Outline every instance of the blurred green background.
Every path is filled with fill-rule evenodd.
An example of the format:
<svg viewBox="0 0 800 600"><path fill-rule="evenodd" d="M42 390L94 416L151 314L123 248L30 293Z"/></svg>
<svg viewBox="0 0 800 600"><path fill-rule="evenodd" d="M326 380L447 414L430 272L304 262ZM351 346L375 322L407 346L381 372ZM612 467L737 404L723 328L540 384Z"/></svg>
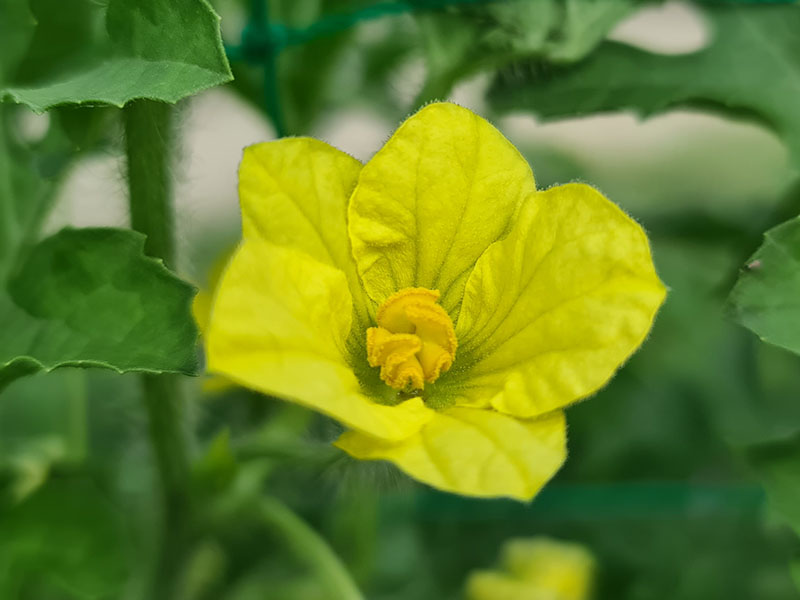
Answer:
<svg viewBox="0 0 800 600"><path fill-rule="evenodd" d="M584 544L598 564L595 598L614 600L797 599L800 543L785 518L800 526L800 357L763 342L732 319L727 297L765 230L800 213L800 183L797 176L800 112L800 7L792 3L648 3L631 0L523 0L503 2L361 2L349 0L215 1L235 80L178 103L178 157L174 167L179 256L177 272L207 292L213 264L238 241L236 168L243 146L285 134L317 136L366 161L404 117L429 100L451 98L490 119L528 158L540 188L576 180L592 183L639 221L650 235L657 270L671 291L646 344L603 391L568 410L570 457L560 473L531 504L458 498L418 485L387 465L355 462L330 446L339 425L303 409L203 378L186 381L189 403L182 425L191 442L191 517L169 566L177 582L170 596L182 600L326 599L334 597L307 557L293 551L279 511L288 506L333 548L368 599L462 599L469 571L494 566L502 543L512 537L543 535ZM145 598L162 539L158 487L137 375L67 368L15 380L0 394L0 600ZM6 103L1 116L18 183L40 201L29 217L46 234L68 224L125 226L127 220L122 141L116 108L64 106L38 116L22 106ZM29 5L39 22L35 35L17 52L5 78L18 87L79 67L102 24L104 5L82 0L34 0ZM284 504L251 509L250 500L266 493ZM12 56L12 31L0 39ZM23 0L4 0L7 15Z"/></svg>

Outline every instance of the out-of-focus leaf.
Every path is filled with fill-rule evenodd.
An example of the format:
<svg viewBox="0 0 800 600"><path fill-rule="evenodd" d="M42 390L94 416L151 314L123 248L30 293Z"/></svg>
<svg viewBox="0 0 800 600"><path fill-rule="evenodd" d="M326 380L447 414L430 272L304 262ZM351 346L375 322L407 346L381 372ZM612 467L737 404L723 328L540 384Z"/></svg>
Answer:
<svg viewBox="0 0 800 600"><path fill-rule="evenodd" d="M375 566L375 557L377 542L377 533L379 502L379 495L374 486L354 482L342 488L334 500L328 513L327 532L334 550L342 559L359 584L366 583Z"/></svg>
<svg viewBox="0 0 800 600"><path fill-rule="evenodd" d="M799 536L800 534L800 478L800 432L789 438L759 445L749 449L746 456L759 477L767 493L770 506L780 519L790 526ZM800 589L800 562L796 557L790 564L790 571L796 586Z"/></svg>
<svg viewBox="0 0 800 600"><path fill-rule="evenodd" d="M95 600L121 597L129 569L126 560L126 537L123 516L104 495L102 490L91 479L77 478L55 478L25 501L10 509L0 513L0 598L50 598L84 600Z"/></svg>
<svg viewBox="0 0 800 600"><path fill-rule="evenodd" d="M11 78L11 74L18 61L24 53L34 27L35 22L27 2L16 0L0 0L0 13L3 17L0 21L0 39L3 45L3 50L0 54L0 86Z"/></svg>
<svg viewBox="0 0 800 600"><path fill-rule="evenodd" d="M81 62L100 50L99 46L103 39L103 13L101 5L83 0L17 0L31 15L31 24L30 41L23 56L20 57L8 84L17 87L26 87L49 77L63 77L64 73L80 67Z"/></svg>
<svg viewBox="0 0 800 600"><path fill-rule="evenodd" d="M33 42L23 63L18 80L25 83L0 90L0 96L40 112L62 104L106 104L121 106L133 99L144 98L173 103L200 90L229 81L231 76L220 39L218 18L206 0L110 0L105 15L105 28L94 25L103 20L103 7L88 0L70 0L68 8L56 0L39 0L34 5L39 24ZM32 73L40 75L32 82L28 80ZM79 18L68 18L78 12Z"/></svg>
<svg viewBox="0 0 800 600"><path fill-rule="evenodd" d="M458 7L435 13L421 13L417 18L423 38L428 72L425 85L418 98L418 103L445 97L458 80L481 71L502 68L515 61L534 58L557 62L571 62L581 59L601 41L615 24L635 7L635 0L539 0L535 2L516 0L511 2L500 2L470 7Z"/></svg>
<svg viewBox="0 0 800 600"><path fill-rule="evenodd" d="M324 106L334 67L338 64L342 54L353 35L353 31L347 31L331 37L326 37L298 47L290 48L281 53L279 65L279 69L282 86L288 131L298 135L307 133Z"/></svg>
<svg viewBox="0 0 800 600"><path fill-rule="evenodd" d="M767 492L771 506L777 514L795 529L800 534L800 480L800 434L785 439L758 445L750 449L747 454L750 463L758 474Z"/></svg>
<svg viewBox="0 0 800 600"><path fill-rule="evenodd" d="M558 30L551 34L547 51L547 58L553 62L574 62L585 57L603 40L618 22L628 15L641 3L637 0L565 0L562 5L562 18ZM513 20L513 13L508 17Z"/></svg>
<svg viewBox="0 0 800 600"><path fill-rule="evenodd" d="M792 433L800 422L800 379L796 375L800 366L800 358L775 347L759 344L755 338L724 315L720 290L741 259L740 250L724 243L698 245L692 242L654 237L652 242L659 272L673 291L657 321L648 344L627 366L625 372L636 373L640 389L632 398L637 407L619 418L633 418L636 410L640 411L641 428L632 421L632 434L636 437L651 426L650 438L655 441L667 431L672 431L657 450L665 450L669 444L679 444L669 453L677 458L689 449L688 461L696 465L701 456L712 457L711 449L724 440L736 446L784 437ZM674 428L665 425L675 417L659 414L659 404L671 413L684 412L687 421L674 420ZM599 449L601 428L589 429ZM627 451L623 456L632 460L644 453ZM653 398L652 411L642 399ZM593 403L587 402L585 410L591 413ZM714 435L703 429L713 427Z"/></svg>
<svg viewBox="0 0 800 600"><path fill-rule="evenodd" d="M678 106L712 107L737 116L750 116L768 124L784 137L795 156L800 156L800 113L797 109L797 98L800 92L800 11L795 3L753 6L706 6L704 10L712 26L713 40L707 48L693 54L672 56L658 55L617 43L605 42L585 60L571 67L548 68L539 63L524 65L496 81L489 93L490 103L500 111L529 110L544 118L560 118L606 111L634 110L646 117Z"/></svg>
<svg viewBox="0 0 800 600"><path fill-rule="evenodd" d="M87 442L85 373L81 370L65 369L56 372L17 380L4 391L3 400L0 404L0 470L6 474L0 488L0 508L4 501L16 502L27 496L44 483L52 466L62 463L74 464L84 459L86 454Z"/></svg>
<svg viewBox="0 0 800 600"><path fill-rule="evenodd" d="M800 559L795 559L790 565L791 574L796 586L800 591Z"/></svg>
<svg viewBox="0 0 800 600"><path fill-rule="evenodd" d="M39 370L51 370L60 366L98 366L123 371L195 373L197 366L195 347L197 332L190 310L194 289L173 275L159 261L143 256L144 237L132 231L109 229L65 229L37 245L0 295L0 387L18 376Z"/></svg>
<svg viewBox="0 0 800 600"><path fill-rule="evenodd" d="M224 577L228 568L229 557L225 554L225 549L214 540L207 540L200 543L188 559L180 579L175 597L185 600L199 600L222 597L222 591L224 587Z"/></svg>
<svg viewBox="0 0 800 600"><path fill-rule="evenodd" d="M788 349L800 355L800 216L780 225L766 232L763 244L747 263L730 295L730 305L734 318L743 325L756 333L764 341Z"/></svg>
<svg viewBox="0 0 800 600"><path fill-rule="evenodd" d="M218 492L228 487L235 477L237 470L237 462L230 445L230 430L225 428L212 439L205 453L194 466L194 477L196 485L204 492Z"/></svg>
<svg viewBox="0 0 800 600"><path fill-rule="evenodd" d="M83 153L101 148L108 135L108 111L95 108L64 107L51 110L44 138L33 142L24 141L13 129L25 108L0 105L0 224L0 281L4 280L22 256L37 239L42 225L51 209L59 183L73 161Z"/></svg>

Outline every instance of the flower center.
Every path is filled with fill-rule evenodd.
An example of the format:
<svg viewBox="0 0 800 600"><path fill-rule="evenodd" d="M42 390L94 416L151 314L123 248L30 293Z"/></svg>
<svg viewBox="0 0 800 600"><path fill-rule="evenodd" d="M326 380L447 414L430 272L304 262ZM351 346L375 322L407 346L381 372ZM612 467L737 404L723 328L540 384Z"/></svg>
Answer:
<svg viewBox="0 0 800 600"><path fill-rule="evenodd" d="M406 288L395 293L382 303L377 312L377 326L367 329L367 355L370 366L381 367L380 375L382 380L394 389L404 391L422 390L425 382L431 383L452 366L457 346L457 341L452 321L447 313L437 302L440 295L439 291L422 288Z"/></svg>

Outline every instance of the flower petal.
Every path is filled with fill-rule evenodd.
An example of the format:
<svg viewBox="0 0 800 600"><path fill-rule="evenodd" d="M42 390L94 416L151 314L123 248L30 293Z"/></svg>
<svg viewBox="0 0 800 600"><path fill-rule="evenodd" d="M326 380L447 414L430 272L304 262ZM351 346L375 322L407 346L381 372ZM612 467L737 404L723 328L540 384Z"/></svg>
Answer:
<svg viewBox="0 0 800 600"><path fill-rule="evenodd" d="M514 578L504 573L488 570L472 571L467 579L465 592L467 600L548 600L561 599L551 589L539 589L535 584Z"/></svg>
<svg viewBox="0 0 800 600"><path fill-rule="evenodd" d="M415 435L399 443L390 443L353 431L345 432L334 444L356 458L389 460L409 475L434 487L447 491L471 496L490 497L506 496L522 500L530 500L557 471L566 457L566 431L563 413L558 411L534 420L520 420L489 410L462 408L452 408L439 412Z"/></svg>
<svg viewBox="0 0 800 600"><path fill-rule="evenodd" d="M332 417L353 428L387 440L400 440L413 434L430 418L432 412L417 398L395 406L380 405L372 401L361 392L358 380L347 362L344 348L352 317L351 298L345 278L341 271L323 264L298 251L277 246L252 238L241 245L228 267L218 288L207 338L207 352L209 369L251 389L300 403Z"/></svg>
<svg viewBox="0 0 800 600"><path fill-rule="evenodd" d="M642 343L665 296L665 288L656 275L646 236L641 227L592 187L581 184L568 184L533 194L520 211L519 221L508 237L492 246L479 260L469 280L456 329L459 342L460 377L441 382L452 385L459 405L488 406L525 419L560 408L599 389Z"/></svg>
<svg viewBox="0 0 800 600"><path fill-rule="evenodd" d="M441 304L451 315L455 315L468 276L478 258L490 244L504 235L520 202L536 188L528 165L515 148L487 121L468 110L453 104L438 103L429 105L407 120L384 146L362 169L349 207L349 227L354 255L366 292L379 304L396 291L406 288L421 287L441 290Z"/></svg>
<svg viewBox="0 0 800 600"><path fill-rule="evenodd" d="M279 140L257 144L245 149L239 172L239 192L241 205L243 235L244 239L259 238L276 245L290 247L304 252L322 263L336 267L345 273L357 314L362 325L369 325L374 308L364 292L357 275L346 224L348 199L354 188L362 166L359 161L323 142L310 138L287 138Z"/></svg>

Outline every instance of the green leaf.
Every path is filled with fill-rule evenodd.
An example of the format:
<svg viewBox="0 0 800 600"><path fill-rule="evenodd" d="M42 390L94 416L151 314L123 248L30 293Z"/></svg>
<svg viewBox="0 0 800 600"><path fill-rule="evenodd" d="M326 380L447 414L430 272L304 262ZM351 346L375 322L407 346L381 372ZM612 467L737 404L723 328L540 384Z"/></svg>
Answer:
<svg viewBox="0 0 800 600"><path fill-rule="evenodd" d="M67 8L57 0L40 0L33 5L39 24L30 48L19 70L16 83L23 83L0 91L0 98L24 104L38 113L62 104L107 104L120 107L137 97L173 103L198 91L232 80L219 33L219 19L206 0L110 0L105 16L105 29L93 25L103 17L100 4L84 0L69 0ZM83 17L68 19L65 27L63 19L78 12Z"/></svg>
<svg viewBox="0 0 800 600"><path fill-rule="evenodd" d="M28 43L34 27L34 20L26 3L19 0L0 0L0 13L4 16L0 21L0 38L3 44L3 50L0 54L0 85L8 80L11 72L19 59L23 54Z"/></svg>
<svg viewBox="0 0 800 600"><path fill-rule="evenodd" d="M737 116L745 115L766 123L784 137L795 157L800 157L800 113L797 109L797 99L800 94L800 12L797 5L767 5L751 6L708 6L703 9L711 23L714 38L708 47L694 54L669 56L654 54L618 43L605 42L584 61L572 67L548 69L533 63L523 76L520 69L496 81L489 93L491 104L500 111L529 110L544 118L560 118L606 111L634 110L646 117L678 106L712 107Z"/></svg>
<svg viewBox="0 0 800 600"><path fill-rule="evenodd" d="M794 583L800 591L800 559L796 559L791 562L790 566L790 570Z"/></svg>
<svg viewBox="0 0 800 600"><path fill-rule="evenodd" d="M747 454L748 461L760 479L766 491L770 508L780 520L784 522L800 536L800 433L789 438L760 445L748 449ZM800 590L800 562L795 558L789 564L791 576Z"/></svg>
<svg viewBox="0 0 800 600"><path fill-rule="evenodd" d="M757 334L764 341L800 354L800 216L782 224L766 232L763 244L747 263L729 297L729 305L733 316L737 321Z"/></svg>
<svg viewBox="0 0 800 600"><path fill-rule="evenodd" d="M759 476L767 492L771 508L800 534L800 435L795 435L787 439L758 445L748 450L747 455L748 460Z"/></svg>
<svg viewBox="0 0 800 600"><path fill-rule="evenodd" d="M0 332L0 388L16 377L39 370L51 370L60 366L105 367L120 371L164 372L194 374L197 370L195 347L197 331L189 309L195 290L166 270L162 262L143 256L144 237L131 230L99 229L67 229L37 244L19 270L10 278L7 288L0 292L0 320L4 325Z"/></svg>
<svg viewBox="0 0 800 600"><path fill-rule="evenodd" d="M230 437L230 430L226 427L213 437L202 457L195 464L193 468L193 478L198 492L211 494L220 492L227 488L233 481L238 469L238 465L231 446Z"/></svg>
<svg viewBox="0 0 800 600"><path fill-rule="evenodd" d="M11 132L15 117L27 109L0 104L0 281L4 281L12 268L18 263L20 258L39 237L40 229L53 205L58 187L68 169L77 158L88 151L96 151L107 137L109 109L66 107L51 110L49 127L44 138L33 143L27 143Z"/></svg>
<svg viewBox="0 0 800 600"><path fill-rule="evenodd" d="M457 8L452 10L433 13L420 13L417 19L423 39L428 72L424 88L418 99L418 105L433 99L444 99L458 81L475 73L504 67L515 61L534 58L560 63L573 62L582 58L598 44L618 21L632 11L636 4L634 0L538 0L534 2L518 0Z"/></svg>

